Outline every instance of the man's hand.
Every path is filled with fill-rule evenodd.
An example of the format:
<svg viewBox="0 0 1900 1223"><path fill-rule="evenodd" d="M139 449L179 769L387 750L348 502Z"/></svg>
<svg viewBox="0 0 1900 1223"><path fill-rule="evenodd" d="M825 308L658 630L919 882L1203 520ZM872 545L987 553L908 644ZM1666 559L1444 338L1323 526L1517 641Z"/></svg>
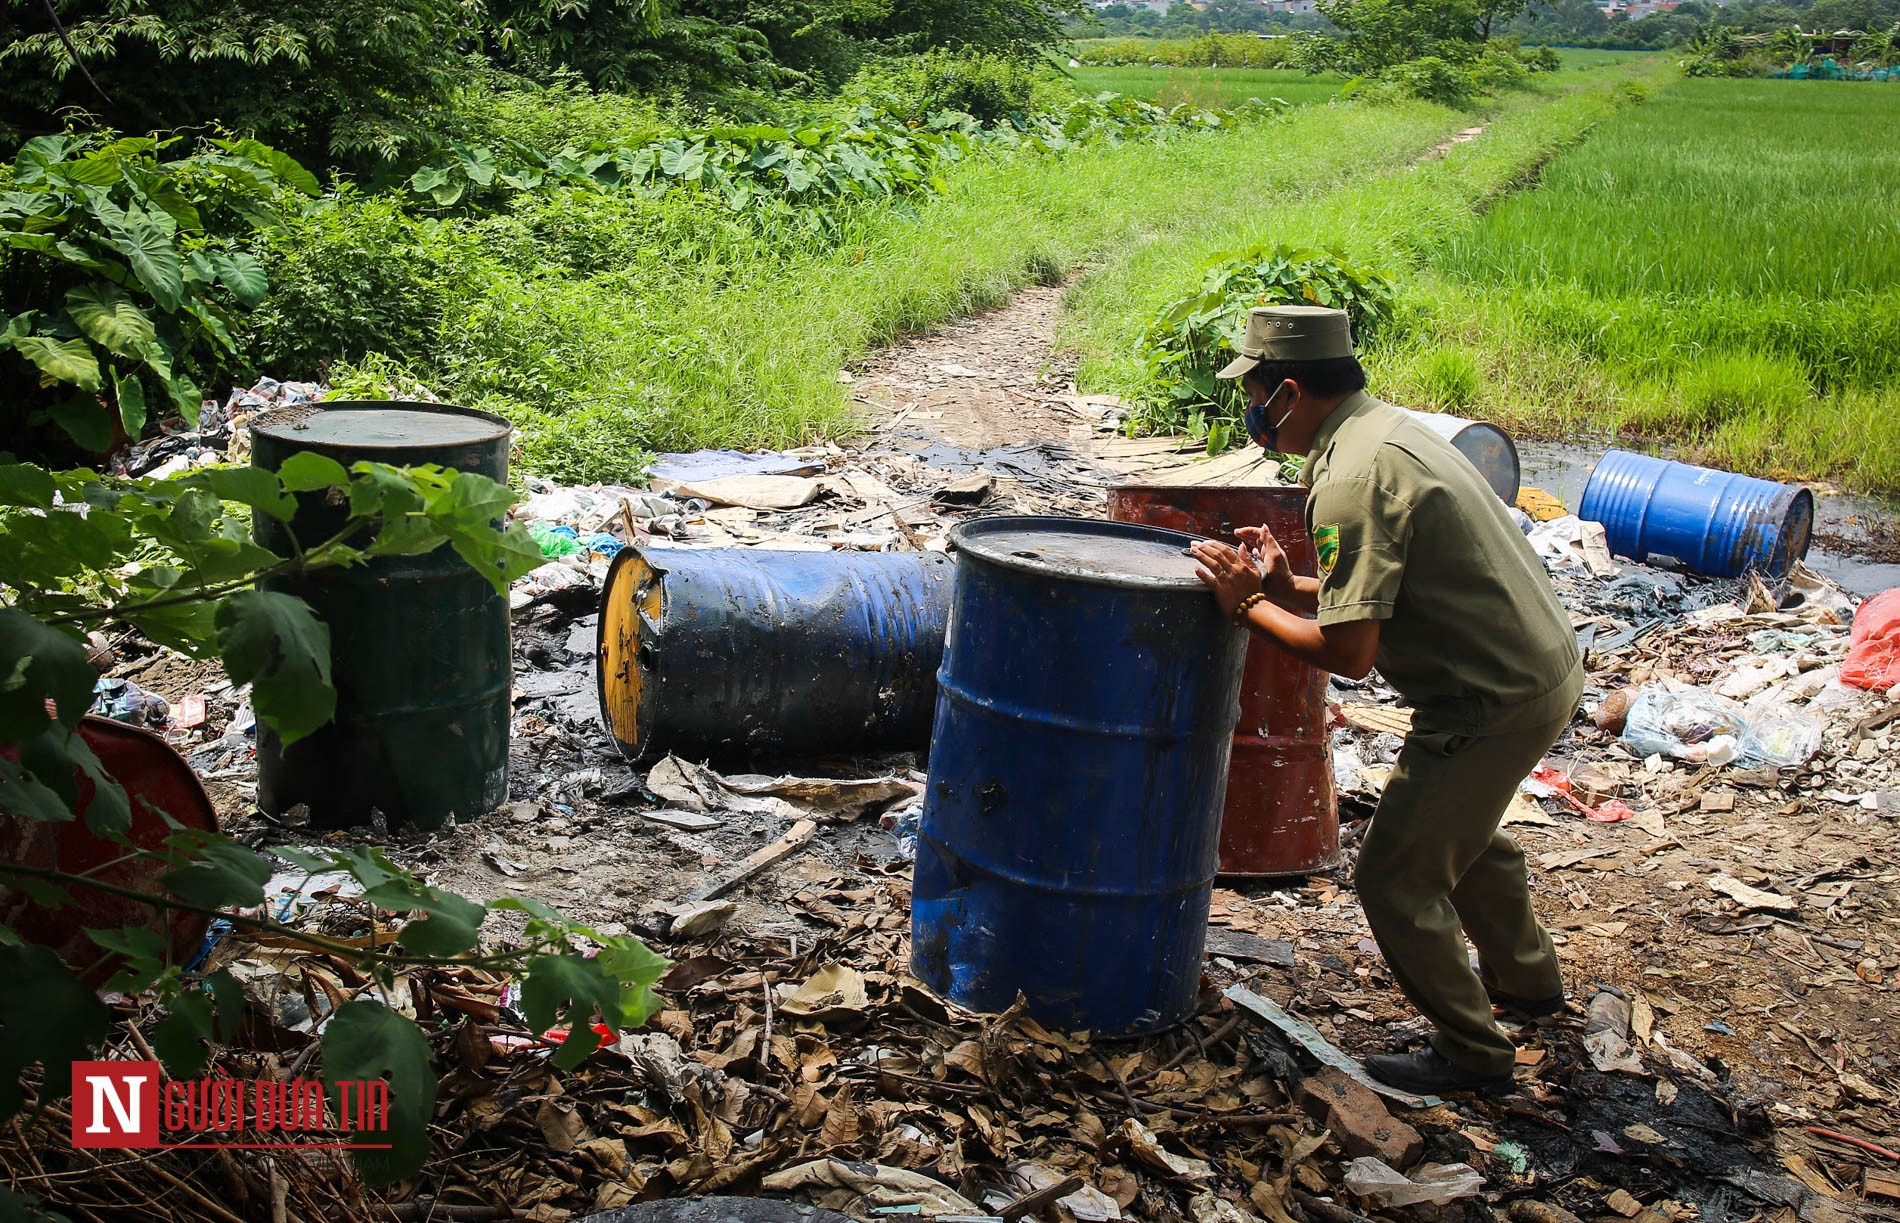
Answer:
<svg viewBox="0 0 1900 1223"><path fill-rule="evenodd" d="M1249 596L1261 592L1261 575L1245 554L1229 545L1214 540L1202 540L1191 546L1190 552L1201 565L1196 571L1196 576L1212 589L1224 615L1231 617L1241 602Z"/></svg>
<svg viewBox="0 0 1900 1223"><path fill-rule="evenodd" d="M1293 601L1298 594L1290 561L1269 528L1265 526L1236 528L1235 535L1254 563L1260 576L1260 590L1277 603L1285 605Z"/></svg>

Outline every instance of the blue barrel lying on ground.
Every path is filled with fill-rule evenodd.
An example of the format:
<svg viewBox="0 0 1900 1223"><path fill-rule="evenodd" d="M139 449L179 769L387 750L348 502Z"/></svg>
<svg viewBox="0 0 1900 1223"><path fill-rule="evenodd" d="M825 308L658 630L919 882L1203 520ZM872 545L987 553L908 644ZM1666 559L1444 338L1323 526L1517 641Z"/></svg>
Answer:
<svg viewBox="0 0 1900 1223"><path fill-rule="evenodd" d="M1700 574L1731 578L1751 569L1778 579L1808 553L1814 519L1813 495L1805 488L1612 449L1599 460L1585 489L1577 513L1580 518L1604 525L1611 552L1641 562L1652 556L1669 557Z"/></svg>
<svg viewBox="0 0 1900 1223"><path fill-rule="evenodd" d="M943 554L822 552L759 549L627 548L618 553L603 588L598 625L598 691L603 721L626 757L636 760L669 750L735 761L782 753L923 747L927 741L944 641L953 566Z"/></svg>
<svg viewBox="0 0 1900 1223"><path fill-rule="evenodd" d="M1045 1025L1113 1035L1154 1031L1181 1022L1195 1011L1247 634L1227 622L1183 551L1196 537L1153 527L1077 519L1022 517L978 520L953 531L957 573L931 749L930 778L914 868L912 970L920 980L962 1007L1000 1011L1024 994L1030 1015Z"/></svg>

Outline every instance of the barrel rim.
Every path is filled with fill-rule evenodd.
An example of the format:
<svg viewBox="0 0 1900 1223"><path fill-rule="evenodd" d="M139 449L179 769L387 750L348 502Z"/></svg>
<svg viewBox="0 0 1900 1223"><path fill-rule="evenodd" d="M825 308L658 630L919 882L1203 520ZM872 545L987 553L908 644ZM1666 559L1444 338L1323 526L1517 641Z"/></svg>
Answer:
<svg viewBox="0 0 1900 1223"><path fill-rule="evenodd" d="M254 436L312 451L336 449L396 452L412 451L446 443L423 441L393 443L370 440L313 440L297 436L289 427L317 413L347 409L396 409L485 420L499 429L483 436L456 440L447 444L461 446L481 446L511 439L515 428L506 418L486 410L426 401L392 400L334 400L284 406L264 412L251 421L249 428Z"/></svg>
<svg viewBox="0 0 1900 1223"><path fill-rule="evenodd" d="M1169 529L1114 520L1048 515L993 515L967 521L953 528L948 539L953 552L964 553L995 567L1046 578L1052 577L1116 589L1137 589L1181 592L1204 591L1208 588L1197 578L1168 579L1143 575L1116 575L1062 570L1048 563L1029 560L993 549L972 545L972 539L1005 523L1020 526L1045 525L1122 538L1146 537L1153 542L1178 543L1184 548L1207 537Z"/></svg>
<svg viewBox="0 0 1900 1223"><path fill-rule="evenodd" d="M1229 492L1272 493L1297 493L1304 499L1310 496L1310 490L1300 484L1275 484L1267 485L1245 484L1178 484L1128 483L1108 486L1105 491L1110 496L1121 493L1142 494L1165 494L1206 492L1211 494Z"/></svg>

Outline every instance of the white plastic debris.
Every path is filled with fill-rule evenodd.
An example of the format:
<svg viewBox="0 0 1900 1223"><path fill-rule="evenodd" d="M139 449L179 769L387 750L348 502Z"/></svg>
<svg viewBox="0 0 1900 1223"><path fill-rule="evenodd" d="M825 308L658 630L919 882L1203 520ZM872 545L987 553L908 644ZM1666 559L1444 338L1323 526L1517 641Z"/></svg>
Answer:
<svg viewBox="0 0 1900 1223"><path fill-rule="evenodd" d="M1409 1178L1375 1157L1359 1157L1345 1166L1344 1183L1348 1190L1384 1208L1392 1208L1423 1204L1440 1205L1477 1194L1485 1183L1483 1176L1468 1164L1423 1165Z"/></svg>

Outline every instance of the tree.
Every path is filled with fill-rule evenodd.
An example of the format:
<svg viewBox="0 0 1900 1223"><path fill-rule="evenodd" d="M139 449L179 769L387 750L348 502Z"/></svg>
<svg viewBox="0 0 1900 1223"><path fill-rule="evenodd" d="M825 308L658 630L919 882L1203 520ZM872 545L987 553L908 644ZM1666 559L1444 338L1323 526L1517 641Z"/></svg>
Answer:
<svg viewBox="0 0 1900 1223"><path fill-rule="evenodd" d="M460 0L0 0L0 124L26 136L57 130L56 112L72 106L98 116L108 126L139 133L216 123L272 144L310 164L365 165L434 142L434 127L458 73L465 14Z"/></svg>
<svg viewBox="0 0 1900 1223"><path fill-rule="evenodd" d="M1312 40L1309 45L1319 65L1354 74L1373 75L1401 63L1430 55L1452 63L1467 63L1478 56L1493 27L1521 11L1527 0L1319 0L1318 9L1342 32L1338 40Z"/></svg>

